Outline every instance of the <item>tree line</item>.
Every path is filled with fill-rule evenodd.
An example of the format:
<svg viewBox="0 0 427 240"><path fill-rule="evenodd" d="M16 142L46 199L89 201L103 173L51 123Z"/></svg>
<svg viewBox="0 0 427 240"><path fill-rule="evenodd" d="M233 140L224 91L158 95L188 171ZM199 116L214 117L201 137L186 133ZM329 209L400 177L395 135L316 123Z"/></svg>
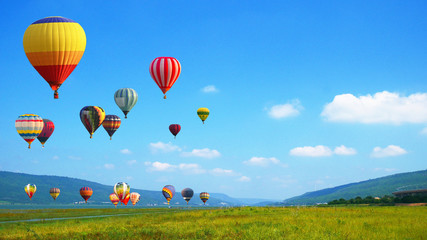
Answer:
<svg viewBox="0 0 427 240"><path fill-rule="evenodd" d="M347 204L384 204L405 203L427 203L427 195L418 195L410 196L398 197L386 195L382 197L381 198L377 197L368 196L364 198L363 198L359 196L355 198L349 199L347 200L342 198L334 200L328 202L328 205Z"/></svg>

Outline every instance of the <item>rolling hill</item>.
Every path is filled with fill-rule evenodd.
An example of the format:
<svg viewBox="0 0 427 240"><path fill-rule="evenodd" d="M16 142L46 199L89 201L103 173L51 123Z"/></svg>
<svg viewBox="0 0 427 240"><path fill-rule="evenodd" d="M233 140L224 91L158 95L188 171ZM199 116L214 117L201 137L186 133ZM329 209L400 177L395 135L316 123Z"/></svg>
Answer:
<svg viewBox="0 0 427 240"><path fill-rule="evenodd" d="M396 174L384 177L338 186L333 188L329 188L317 191L309 192L302 195L287 199L282 202L273 205L310 205L318 203L323 203L337 199L343 198L346 199L354 198L358 196L363 197L370 196L377 197L375 196L381 197L385 195L392 195L392 192L405 190L409 190L427 188L427 170L413 172Z"/></svg>

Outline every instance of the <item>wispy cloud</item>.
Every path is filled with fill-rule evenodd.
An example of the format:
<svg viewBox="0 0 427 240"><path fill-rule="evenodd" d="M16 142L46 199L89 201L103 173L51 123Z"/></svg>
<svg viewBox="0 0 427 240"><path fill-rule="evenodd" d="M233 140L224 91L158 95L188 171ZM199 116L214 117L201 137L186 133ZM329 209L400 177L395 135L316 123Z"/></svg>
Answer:
<svg viewBox="0 0 427 240"><path fill-rule="evenodd" d="M427 93L418 93L407 96L409 97L402 96L398 93L392 93L387 91L383 91L375 94L357 97L352 94L344 94L335 96L332 102L325 105L321 115L326 121L335 122L346 122L370 124L375 123L397 124L408 123L427 123Z"/></svg>
<svg viewBox="0 0 427 240"><path fill-rule="evenodd" d="M81 160L82 158L78 156L68 156L68 159L73 160Z"/></svg>
<svg viewBox="0 0 427 240"><path fill-rule="evenodd" d="M183 152L181 155L181 156L186 157L193 157L208 158L208 159L220 157L222 155L216 150L212 150L208 148L203 148L205 149L194 149L190 152Z"/></svg>
<svg viewBox="0 0 427 240"><path fill-rule="evenodd" d="M181 148L177 146L172 144L171 142L168 143L164 143L160 141L156 143L151 143L149 144L150 148L153 153L162 152L166 152L181 151Z"/></svg>
<svg viewBox="0 0 427 240"><path fill-rule="evenodd" d="M298 180L294 179L290 176L286 176L282 177L274 177L270 180L273 182L279 187L283 188L287 188L293 186L295 186L295 184L297 181Z"/></svg>
<svg viewBox="0 0 427 240"><path fill-rule="evenodd" d="M60 159L59 156L56 155L52 157L52 160L59 160Z"/></svg>
<svg viewBox="0 0 427 240"><path fill-rule="evenodd" d="M392 157L407 154L407 151L399 146L394 145L390 145L384 148L378 147L376 147L374 148L372 154L371 152L371 157L377 158Z"/></svg>
<svg viewBox="0 0 427 240"><path fill-rule="evenodd" d="M114 169L115 167L115 165L114 164L106 163L105 165L104 163L104 168L110 170Z"/></svg>
<svg viewBox="0 0 427 240"><path fill-rule="evenodd" d="M127 164L131 166L137 163L137 160L131 160L127 161Z"/></svg>
<svg viewBox="0 0 427 240"><path fill-rule="evenodd" d="M280 119L290 117L298 116L303 108L300 103L299 100L295 100L291 103L281 104L272 106L268 111L268 115L272 118L276 119Z"/></svg>
<svg viewBox="0 0 427 240"><path fill-rule="evenodd" d="M209 171L210 173L211 174L215 176L234 176L238 175L237 173L232 170L224 169L220 168L217 168L213 169Z"/></svg>
<svg viewBox="0 0 427 240"><path fill-rule="evenodd" d="M297 147L293 149L290 150L290 155L296 156L309 157L324 157L331 156L333 153L329 147L321 145L320 145L313 147L311 146Z"/></svg>
<svg viewBox="0 0 427 240"><path fill-rule="evenodd" d="M257 166L266 167L270 165L270 164L274 164L275 165L280 164L280 162L277 158L273 157L268 158L262 157L252 157L252 158L248 160L243 162L244 164L253 166Z"/></svg>
<svg viewBox="0 0 427 240"><path fill-rule="evenodd" d="M214 93L220 91L213 85L207 85L209 86L205 86L204 89L203 87L201 91L205 93Z"/></svg>
<svg viewBox="0 0 427 240"><path fill-rule="evenodd" d="M378 171L382 172L386 172L389 173L398 171L398 169L394 168L374 168L374 171L378 172Z"/></svg>
<svg viewBox="0 0 427 240"><path fill-rule="evenodd" d="M242 182L250 182L251 180L252 179L246 176L242 176L238 179L237 180L237 181Z"/></svg>
<svg viewBox="0 0 427 240"><path fill-rule="evenodd" d="M148 166L149 166L148 171L174 171L177 167L177 166L167 163L162 163L157 161L155 162L145 162L145 165Z"/></svg>
<svg viewBox="0 0 427 240"><path fill-rule="evenodd" d="M182 163L178 165L178 168L186 174L201 174L206 173L206 170L202 168L199 164L188 164Z"/></svg>
<svg viewBox="0 0 427 240"><path fill-rule="evenodd" d="M357 154L357 151L353 148L347 147L343 145L339 146L334 149L334 154L339 155L353 155Z"/></svg>
<svg viewBox="0 0 427 240"><path fill-rule="evenodd" d="M422 129L420 133L420 134L425 135L427 135L427 127L426 127Z"/></svg>
<svg viewBox="0 0 427 240"><path fill-rule="evenodd" d="M123 149L119 151L122 152L120 153L127 155L132 154L132 152L128 149Z"/></svg>

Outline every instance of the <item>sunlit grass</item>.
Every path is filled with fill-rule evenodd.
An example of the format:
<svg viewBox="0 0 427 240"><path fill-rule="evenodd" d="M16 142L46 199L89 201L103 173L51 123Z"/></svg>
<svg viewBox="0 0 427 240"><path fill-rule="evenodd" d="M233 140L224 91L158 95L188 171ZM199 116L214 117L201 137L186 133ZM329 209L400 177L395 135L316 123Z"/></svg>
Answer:
<svg viewBox="0 0 427 240"><path fill-rule="evenodd" d="M284 208L274 207L246 207L244 208L212 209L187 211L175 211L168 209L96 209L98 214L106 215L117 210L121 213L131 213L136 210L145 214L102 218L78 219L70 220L0 224L1 239L122 239L130 238L139 239L377 239L427 239L427 207L290 207Z"/></svg>

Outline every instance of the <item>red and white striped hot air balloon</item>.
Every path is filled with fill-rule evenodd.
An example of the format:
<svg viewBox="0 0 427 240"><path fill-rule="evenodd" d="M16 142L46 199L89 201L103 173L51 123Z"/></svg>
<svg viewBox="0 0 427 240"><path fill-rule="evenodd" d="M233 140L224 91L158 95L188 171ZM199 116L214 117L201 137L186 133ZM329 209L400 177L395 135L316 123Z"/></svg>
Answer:
<svg viewBox="0 0 427 240"><path fill-rule="evenodd" d="M166 99L166 93L172 86L178 78L181 72L181 66L178 60L172 57L157 57L151 62L149 69L151 76L164 94L164 99Z"/></svg>

